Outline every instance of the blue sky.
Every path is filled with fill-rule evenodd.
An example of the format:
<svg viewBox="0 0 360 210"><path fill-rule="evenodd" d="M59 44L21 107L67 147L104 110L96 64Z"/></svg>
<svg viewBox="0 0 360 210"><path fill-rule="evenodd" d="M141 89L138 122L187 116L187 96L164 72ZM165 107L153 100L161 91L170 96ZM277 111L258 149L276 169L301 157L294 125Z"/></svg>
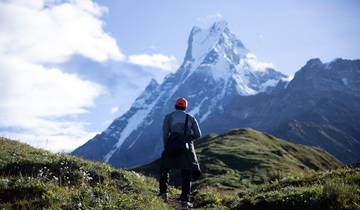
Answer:
<svg viewBox="0 0 360 210"><path fill-rule="evenodd" d="M169 1L165 0L155 1L140 0L134 1L120 1L102 0L98 2L109 7L109 13L104 16L106 30L116 37L125 53L131 54L160 52L164 54L176 56L180 63L183 58L189 32L194 25L206 26L219 19L225 19L229 24L231 30L258 58L272 63L285 73L292 74L296 71L309 59L313 57L319 57L325 61L331 60L337 57L354 58L359 58L360 52L359 36L360 32L360 2L347 0L319 0L315 1L307 0L296 1L292 0L278 0L272 1L256 0L252 1L230 0L197 0Z"/></svg>
<svg viewBox="0 0 360 210"><path fill-rule="evenodd" d="M181 63L185 53L189 32L194 25L206 28L215 21L226 20L231 30L259 60L271 63L281 72L292 76L310 58L318 57L327 62L339 57L353 59L360 59L360 44L359 40L360 28L360 0L322 0L314 1L276 0L272 1L260 0L249 1L229 0L185 0L179 1L157 0L96 0L22 0L4 1L0 0L0 98L0 135L21 140L35 146L57 151L69 151L80 145L108 126L111 121L125 112L151 79L161 82L165 75L176 70Z"/></svg>

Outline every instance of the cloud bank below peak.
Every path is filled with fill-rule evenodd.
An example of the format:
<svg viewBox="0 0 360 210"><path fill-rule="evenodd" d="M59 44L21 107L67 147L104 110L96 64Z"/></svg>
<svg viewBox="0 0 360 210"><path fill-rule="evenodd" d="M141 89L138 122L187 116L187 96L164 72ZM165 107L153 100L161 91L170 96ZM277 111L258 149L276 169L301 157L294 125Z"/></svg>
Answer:
<svg viewBox="0 0 360 210"><path fill-rule="evenodd" d="M134 64L146 67L160 68L159 69L167 71L171 71L175 70L178 66L177 60L175 56L168 56L161 54L142 54L138 55L130 55L128 58L128 62Z"/></svg>

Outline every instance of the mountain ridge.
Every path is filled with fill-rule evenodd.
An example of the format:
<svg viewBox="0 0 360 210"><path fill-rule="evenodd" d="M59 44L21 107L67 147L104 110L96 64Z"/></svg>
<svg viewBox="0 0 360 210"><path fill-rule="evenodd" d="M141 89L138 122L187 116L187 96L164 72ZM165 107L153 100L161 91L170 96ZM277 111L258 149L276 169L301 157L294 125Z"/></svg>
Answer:
<svg viewBox="0 0 360 210"><path fill-rule="evenodd" d="M291 81L283 74L273 69L266 63L259 62L229 30L225 24L218 24L214 33L217 38L209 46L196 60L192 59L193 40L207 40L205 35L210 33L211 28L207 29L194 28L189 38L189 44L184 61L177 71L168 75L161 84L151 81L145 90L135 101L132 107L124 114L115 120L106 130L75 150L73 154L93 160L105 161L118 167L130 168L151 162L159 157L163 148L161 137L161 126L164 116L173 110L174 102L177 97L186 97L190 103L189 112L197 118L204 133L221 133L233 128L250 127L276 136L287 140L291 142L320 147L325 149L345 163L360 161L360 60L354 60L336 59L325 64L319 58L311 59L296 73ZM228 29L228 33L217 33ZM237 51L238 47L247 51Z"/></svg>
<svg viewBox="0 0 360 210"><path fill-rule="evenodd" d="M168 75L162 84L157 85L155 81L150 82L147 88L136 100L128 112L114 121L105 131L74 151L73 153L94 160L103 160L110 163L119 162L116 158L123 159L124 165L119 164L127 167L142 164L159 156L162 149L162 142L158 140L159 134L156 130L160 130L159 123L164 115L173 108L173 101L178 97L186 95L192 107L191 113L197 116L201 116L199 120L201 124L215 109L222 111L222 101L227 100L235 95L248 95L267 90L276 85L276 81L287 77L281 73L269 68L258 61L254 55L250 55L241 42L231 33L224 22L216 23L208 29L193 29L189 38L189 46L183 63L177 71ZM134 160L135 156L129 152L135 145L146 145L150 151L145 152L143 158L137 156L138 160ZM98 151L87 155L89 149ZM146 134L142 134L144 127L148 128ZM144 140L145 136L153 139ZM195 46L197 40L201 45ZM101 145L99 155L99 148L97 144ZM198 49L205 45L204 49ZM197 51L196 58L194 51Z"/></svg>

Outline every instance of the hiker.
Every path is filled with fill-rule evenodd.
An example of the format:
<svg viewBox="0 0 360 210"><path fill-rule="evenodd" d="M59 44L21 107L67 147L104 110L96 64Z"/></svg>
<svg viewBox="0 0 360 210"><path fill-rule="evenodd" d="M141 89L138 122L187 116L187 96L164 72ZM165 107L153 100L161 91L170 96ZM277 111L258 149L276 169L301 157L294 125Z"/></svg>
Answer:
<svg viewBox="0 0 360 210"><path fill-rule="evenodd" d="M161 157L159 186L160 188L160 196L167 202L167 191L169 179L169 171L172 169L180 169L181 171L182 192L180 197L182 209L187 209L193 207L189 199L191 191L191 181L197 179L200 175L200 167L196 155L193 143L193 141L201 137L201 132L198 124L195 118L186 112L188 105L186 98L177 98L175 106L175 111L165 116L163 124L163 135L164 151Z"/></svg>

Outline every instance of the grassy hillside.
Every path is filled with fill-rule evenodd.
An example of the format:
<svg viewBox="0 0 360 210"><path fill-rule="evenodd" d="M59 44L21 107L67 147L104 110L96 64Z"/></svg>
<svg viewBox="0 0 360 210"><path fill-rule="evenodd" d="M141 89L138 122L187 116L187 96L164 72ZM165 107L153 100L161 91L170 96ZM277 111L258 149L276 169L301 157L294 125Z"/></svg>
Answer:
<svg viewBox="0 0 360 210"><path fill-rule="evenodd" d="M237 129L218 136L214 134L207 136L197 141L195 145L202 170L204 174L203 178L196 182L196 185L203 185L207 186L211 185L219 187L232 188L240 188L247 187L254 184L261 184L292 175L298 175L312 173L319 170L333 169L342 165L338 160L326 152L318 148L295 144L285 141L252 129ZM157 175L159 168L159 161L154 162L137 170L148 175Z"/></svg>
<svg viewBox="0 0 360 210"><path fill-rule="evenodd" d="M196 209L281 210L360 210L360 166L344 167L334 158L321 150L292 144L250 129L239 129L220 136L211 135L198 141L198 151L204 172L204 176L196 184L193 194L193 199ZM179 194L179 189L172 188L170 194L171 202L165 203L156 197L157 192L157 183L155 179L141 175L132 171L115 169L106 164L88 161L72 156L60 153L56 154L34 148L18 142L0 138L0 209L155 209L176 209L177 205L175 201ZM156 163L147 166L148 171L155 170ZM245 164L248 160L252 164ZM240 164L235 164L238 160Z"/></svg>
<svg viewBox="0 0 360 210"><path fill-rule="evenodd" d="M169 209L169 207L156 197L157 189L157 185L154 179L148 178L140 175L134 172L123 170L117 170L105 164L87 161L81 159L76 157L64 154L53 154L43 150L35 149L25 144L0 138L0 209L112 209Z"/></svg>
<svg viewBox="0 0 360 210"><path fill-rule="evenodd" d="M275 181L246 188L229 190L215 187L204 187L196 190L194 199L195 207L218 209L256 210L360 210L360 166L344 167L328 171L322 171L312 174L308 174L296 176L290 176Z"/></svg>
<svg viewBox="0 0 360 210"><path fill-rule="evenodd" d="M237 129L219 136L214 134L200 139L196 144L198 156L204 173L201 179L195 182L194 201L195 207L207 209L268 210L356 210L360 209L360 168L343 166L337 159L321 149L290 143L251 129ZM158 160L150 164L134 170L150 175L158 173Z"/></svg>

